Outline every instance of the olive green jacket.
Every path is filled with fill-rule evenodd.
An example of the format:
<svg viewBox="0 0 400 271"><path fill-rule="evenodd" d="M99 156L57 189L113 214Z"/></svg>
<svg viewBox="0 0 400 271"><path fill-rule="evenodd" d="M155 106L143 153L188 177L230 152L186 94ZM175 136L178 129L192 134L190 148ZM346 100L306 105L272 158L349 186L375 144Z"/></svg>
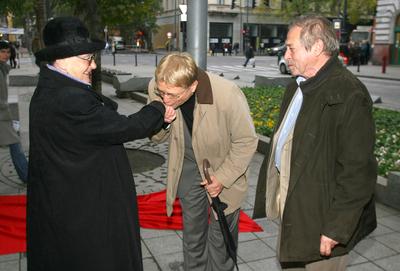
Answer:
<svg viewBox="0 0 400 271"><path fill-rule="evenodd" d="M281 223L281 234L279 256L280 262L313 261L322 259L319 252L321 234L340 242L333 250L333 256L342 255L349 252L360 240L376 228L376 219L374 201L374 190L377 177L377 164L374 155L375 128L372 116L372 101L366 88L355 76L339 63L336 57L332 57L316 75L300 84L303 95L303 103L296 122L293 134L290 169L289 185ZM265 216L266 197L276 197L274 187L279 186L279 177L270 178L266 168L269 159L274 159L274 155L270 152L263 163L260 172L254 212L255 217ZM277 127L279 127L298 85L294 82L288 86L282 102L280 116ZM266 201L273 202L274 198Z"/></svg>

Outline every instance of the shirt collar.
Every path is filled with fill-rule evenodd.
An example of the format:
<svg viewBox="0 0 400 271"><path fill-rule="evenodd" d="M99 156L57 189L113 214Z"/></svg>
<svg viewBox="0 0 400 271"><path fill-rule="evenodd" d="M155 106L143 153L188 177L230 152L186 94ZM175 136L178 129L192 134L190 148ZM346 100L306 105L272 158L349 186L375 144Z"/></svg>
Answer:
<svg viewBox="0 0 400 271"><path fill-rule="evenodd" d="M300 83L306 81L306 78L302 77L303 76L298 76L296 79L296 81L298 85L299 87L300 85Z"/></svg>
<svg viewBox="0 0 400 271"><path fill-rule="evenodd" d="M90 86L91 86L91 84L81 80L59 69L52 65L48 64L47 63L47 68L49 68L49 69L59 73L71 79L84 84Z"/></svg>
<svg viewBox="0 0 400 271"><path fill-rule="evenodd" d="M212 89L210 79L206 72L200 69L199 68L199 72L197 80L198 81L198 85L195 92L196 94L197 102L201 104L213 104L213 100Z"/></svg>

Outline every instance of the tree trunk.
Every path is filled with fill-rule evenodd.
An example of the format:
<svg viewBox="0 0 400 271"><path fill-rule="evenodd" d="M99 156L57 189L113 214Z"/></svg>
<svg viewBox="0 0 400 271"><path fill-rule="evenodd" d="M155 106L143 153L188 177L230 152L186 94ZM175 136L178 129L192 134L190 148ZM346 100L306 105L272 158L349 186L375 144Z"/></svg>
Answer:
<svg viewBox="0 0 400 271"><path fill-rule="evenodd" d="M34 0L34 7L36 18L36 30L37 32L35 36L36 43L34 47L34 52L43 48L44 48L44 45L42 33L44 27L47 21L46 10L46 0Z"/></svg>
<svg viewBox="0 0 400 271"><path fill-rule="evenodd" d="M88 28L91 38L100 40L104 39L102 38L103 30L101 20L99 15L97 1L95 0L84 0L79 3L76 7L75 13L82 16L85 24ZM101 93L102 89L101 72L101 54L100 51L97 55L95 60L97 67L92 73L92 86L95 92Z"/></svg>

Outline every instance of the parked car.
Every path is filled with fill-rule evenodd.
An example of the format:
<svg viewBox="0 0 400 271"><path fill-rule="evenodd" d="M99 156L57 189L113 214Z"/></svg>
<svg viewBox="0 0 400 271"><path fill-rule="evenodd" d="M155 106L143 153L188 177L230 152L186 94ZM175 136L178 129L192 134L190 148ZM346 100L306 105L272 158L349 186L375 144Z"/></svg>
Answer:
<svg viewBox="0 0 400 271"><path fill-rule="evenodd" d="M266 49L268 55L275 56L273 55L278 55L278 54L283 52L286 48L286 47L285 43L281 43L275 46L271 47L270 47Z"/></svg>
<svg viewBox="0 0 400 271"><path fill-rule="evenodd" d="M279 70L281 73L282 74L290 74L290 70L287 64L285 59L283 57L279 60L278 64Z"/></svg>

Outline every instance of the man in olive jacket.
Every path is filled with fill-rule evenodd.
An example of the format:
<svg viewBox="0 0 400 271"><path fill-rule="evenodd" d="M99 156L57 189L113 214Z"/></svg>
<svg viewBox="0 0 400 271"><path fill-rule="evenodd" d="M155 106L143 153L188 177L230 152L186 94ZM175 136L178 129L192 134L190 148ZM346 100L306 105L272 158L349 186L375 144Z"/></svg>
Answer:
<svg viewBox="0 0 400 271"><path fill-rule="evenodd" d="M227 254L219 224L211 214L209 223L209 204L206 191L212 197L219 195L221 201L227 204L225 211L226 218L233 236L237 245L239 212L241 205L246 197L248 185L246 171L257 146L258 139L254 128L246 98L239 88L235 84L215 75L210 74L199 69L189 54L170 54L162 59L155 72L155 79L149 85L149 96L150 100L162 99L165 104L176 108L177 114L176 120L152 137L153 141L160 142L169 139L167 194L167 214L171 216L174 199L179 196L183 211L183 234L184 270L233 270L234 264ZM212 181L212 185L206 185L202 169L202 162L206 157L211 163L210 173Z"/></svg>
<svg viewBox="0 0 400 271"><path fill-rule="evenodd" d="M356 243L375 229L376 219L373 195L377 176L377 164L373 154L375 135L375 129L372 117L372 102L365 86L339 62L337 56L338 42L330 22L324 18L316 16L298 18L290 27L286 42L287 48L285 56L292 74L297 77L296 81L289 85L283 99L280 115L271 144L269 152L263 165L259 179L255 210L255 218L266 214L269 219L281 218L280 234L278 241L278 257L284 269L299 268L298 270L345 270L348 259L348 253Z"/></svg>

